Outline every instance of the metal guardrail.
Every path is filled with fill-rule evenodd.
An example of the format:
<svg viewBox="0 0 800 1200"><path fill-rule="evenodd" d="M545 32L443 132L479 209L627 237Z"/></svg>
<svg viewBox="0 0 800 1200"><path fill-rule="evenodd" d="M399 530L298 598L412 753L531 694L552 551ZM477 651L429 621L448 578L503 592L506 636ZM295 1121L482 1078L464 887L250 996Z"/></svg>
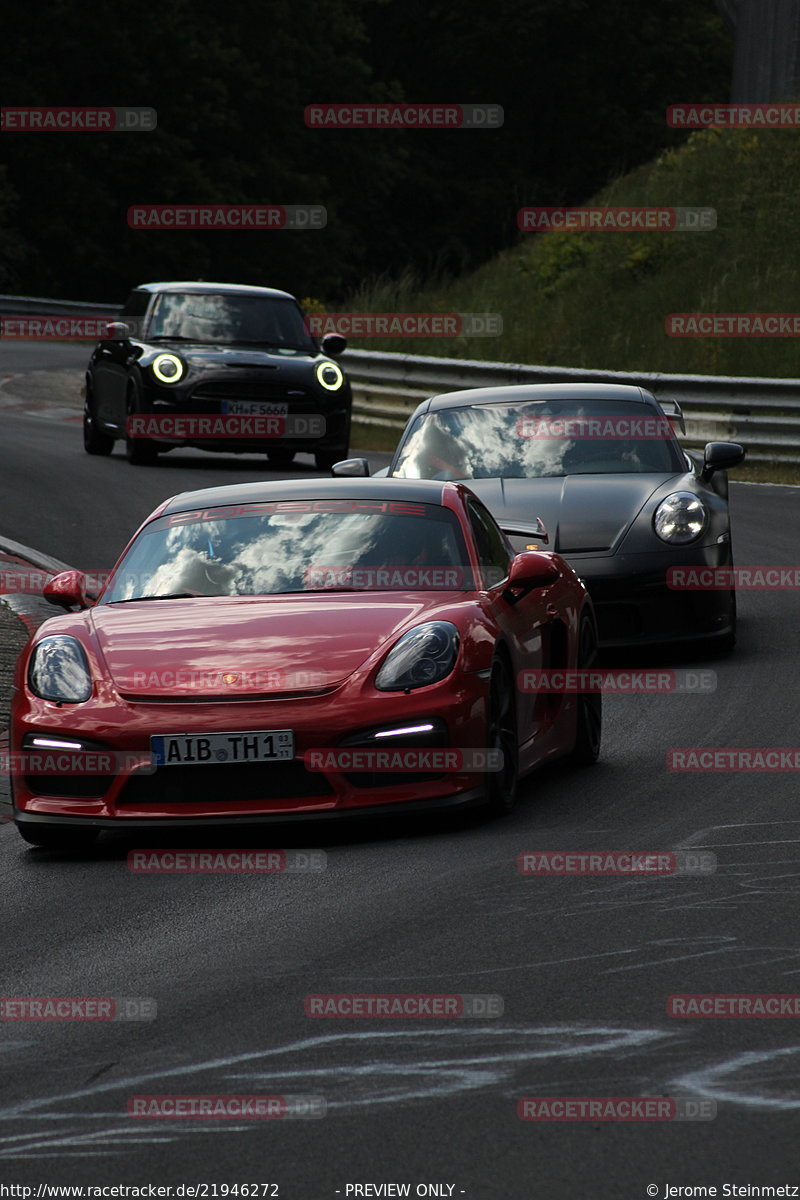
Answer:
<svg viewBox="0 0 800 1200"><path fill-rule="evenodd" d="M686 419L685 445L696 446L711 440L738 440L747 446L749 461L800 463L800 379L778 379L586 370L410 355L350 349L342 356L357 398L354 410L361 420L400 430L414 407L426 397L443 392L480 387L540 383L618 383L644 387L660 399L678 401Z"/></svg>
<svg viewBox="0 0 800 1200"><path fill-rule="evenodd" d="M784 379L618 372L444 358L352 349L346 351L342 360L354 386L354 417L363 423L376 425L399 432L418 402L437 393L478 387L551 382L598 382L632 384L648 389L658 398L678 401L686 418L685 444L693 447L711 440L739 440L747 446L749 461L800 463L800 379ZM119 313L121 306L41 298L0 295L0 313L102 316Z"/></svg>

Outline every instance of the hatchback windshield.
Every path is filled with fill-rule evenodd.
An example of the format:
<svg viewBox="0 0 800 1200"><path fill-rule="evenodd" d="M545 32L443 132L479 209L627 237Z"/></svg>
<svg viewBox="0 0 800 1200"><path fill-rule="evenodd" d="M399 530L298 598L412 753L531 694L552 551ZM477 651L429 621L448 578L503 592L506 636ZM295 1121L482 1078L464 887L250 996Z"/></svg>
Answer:
<svg viewBox="0 0 800 1200"><path fill-rule="evenodd" d="M441 506L394 501L337 499L259 503L164 516L150 523L131 546L100 603L205 595L256 595L335 590L463 590L471 586L466 548L457 516Z"/></svg>
<svg viewBox="0 0 800 1200"><path fill-rule="evenodd" d="M605 473L673 473L685 468L677 441L667 419L655 409L639 402L560 400L506 404L499 403L441 410L420 417L406 440L392 474L397 477L438 479L523 478Z"/></svg>
<svg viewBox="0 0 800 1200"><path fill-rule="evenodd" d="M172 339L214 344L239 344L260 345L315 353L315 347L304 327L303 317L297 306L290 300L240 294L186 293L165 292L160 295L150 321L148 335L150 339Z"/></svg>

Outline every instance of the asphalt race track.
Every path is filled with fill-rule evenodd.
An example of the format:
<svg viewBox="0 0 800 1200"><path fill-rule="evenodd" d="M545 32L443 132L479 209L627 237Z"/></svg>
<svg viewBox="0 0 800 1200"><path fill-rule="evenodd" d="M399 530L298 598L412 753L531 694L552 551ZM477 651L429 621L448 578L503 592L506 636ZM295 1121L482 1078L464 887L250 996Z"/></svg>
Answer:
<svg viewBox="0 0 800 1200"><path fill-rule="evenodd" d="M375 1182L446 1185L440 1195L482 1197L646 1197L648 1185L798 1185L799 1022L781 1019L677 1019L666 1015L667 997L675 993L799 993L800 821L796 774L668 773L664 759L670 747L797 746L799 603L793 591L742 592L740 645L730 658L671 659L669 664L713 669L719 686L712 694L607 697L603 761L591 771L551 767L527 781L523 801L509 819L491 824L477 817L278 829L263 833L129 839L107 836L92 853L73 859L27 848L10 823L0 826L3 907L0 990L4 996L150 997L157 1001L156 1019L126 1022L0 1022L0 1179L9 1183L278 1183L280 1197L312 1200L345 1195L347 1185ZM107 460L84 455L78 420L0 412L0 533L88 570L110 566L134 528L164 496L196 487L268 477L256 458L233 460L182 450L154 468L130 468L120 451ZM138 876L127 870L127 852L145 846L291 847L325 852L328 867L315 875ZM732 485L734 544L738 564L795 565L800 547L800 489ZM609 851L710 851L718 857L716 874L660 877L522 877L515 864L521 851ZM520 1096L650 1096L716 1100L714 1120L650 1123L524 1122L515 1113ZM452 1019L311 1019L304 1014L304 997L325 992L487 994L503 997L502 1016ZM323 1096L328 1115L311 1119L145 1120L126 1115L131 1096L180 1093ZM3 353L0 375L32 366L23 347ZM73 348L47 361L72 366ZM314 476L310 459L291 474Z"/></svg>

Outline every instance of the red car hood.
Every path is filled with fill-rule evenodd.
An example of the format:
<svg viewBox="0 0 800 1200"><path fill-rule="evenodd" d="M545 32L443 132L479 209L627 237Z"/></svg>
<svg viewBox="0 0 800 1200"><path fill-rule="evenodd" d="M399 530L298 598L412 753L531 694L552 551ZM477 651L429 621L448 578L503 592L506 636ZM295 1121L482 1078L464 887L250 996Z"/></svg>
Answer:
<svg viewBox="0 0 800 1200"><path fill-rule="evenodd" d="M413 618L426 619L432 606L430 599L373 593L362 600L347 592L286 597L209 597L96 606L89 615L109 677L119 694L132 698L206 699L326 691L337 686L388 640L393 640ZM440 607L443 593L437 594L435 606Z"/></svg>

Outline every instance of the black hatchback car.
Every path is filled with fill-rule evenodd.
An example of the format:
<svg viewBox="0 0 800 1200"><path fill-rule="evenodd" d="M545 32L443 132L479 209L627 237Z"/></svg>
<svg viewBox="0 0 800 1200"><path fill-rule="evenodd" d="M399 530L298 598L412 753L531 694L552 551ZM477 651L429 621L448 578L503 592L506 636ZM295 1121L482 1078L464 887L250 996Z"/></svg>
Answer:
<svg viewBox="0 0 800 1200"><path fill-rule="evenodd" d="M158 455L182 445L225 453L266 453L271 464L279 468L289 465L298 451L313 453L318 470L327 470L348 451L352 401L350 384L335 359L347 346L342 336L329 333L320 343L307 332L299 304L292 295L272 288L200 282L144 283L130 293L118 321L108 325L108 338L96 345L87 369L84 415L84 443L87 454L108 455L116 440L125 440L127 459L134 464L154 464Z"/></svg>

